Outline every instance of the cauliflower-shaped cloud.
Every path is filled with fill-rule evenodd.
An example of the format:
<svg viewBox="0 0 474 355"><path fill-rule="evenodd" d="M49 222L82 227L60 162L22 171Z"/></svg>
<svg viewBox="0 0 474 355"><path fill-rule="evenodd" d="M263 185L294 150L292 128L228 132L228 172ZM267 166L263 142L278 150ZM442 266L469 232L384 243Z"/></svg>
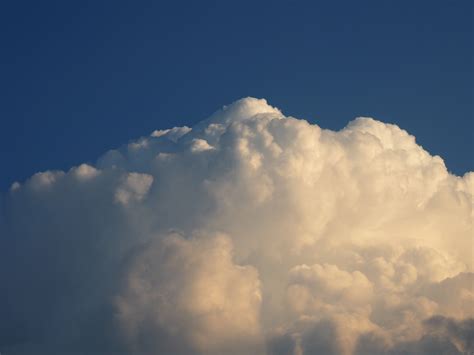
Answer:
<svg viewBox="0 0 474 355"><path fill-rule="evenodd" d="M94 166L83 164L66 172L50 171L38 173L3 194L0 207L0 276L3 290L0 295L0 351L9 354L121 353L180 354L327 354L474 353L474 324L473 208L474 172L460 177L449 174L441 157L432 156L416 143L415 138L399 127L369 118L357 118L337 133L283 114L264 100L245 98L225 107L195 126L159 130L100 157Z"/></svg>

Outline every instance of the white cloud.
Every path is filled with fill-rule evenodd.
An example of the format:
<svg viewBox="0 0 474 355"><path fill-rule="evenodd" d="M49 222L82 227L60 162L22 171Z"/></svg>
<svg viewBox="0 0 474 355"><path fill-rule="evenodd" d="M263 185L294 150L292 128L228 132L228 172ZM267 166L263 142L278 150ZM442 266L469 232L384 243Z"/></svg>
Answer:
<svg viewBox="0 0 474 355"><path fill-rule="evenodd" d="M129 173L124 177L122 182L115 192L115 200L123 204L128 204L130 200L141 201L147 193L153 181L153 177L147 174L133 173Z"/></svg>
<svg viewBox="0 0 474 355"><path fill-rule="evenodd" d="M262 100L248 98L229 105L195 126L160 130L101 156L95 167L84 164L65 172L40 172L22 184L16 183L3 197L3 212L0 218L0 275L4 291L0 298L0 351L8 353L48 352L183 353L356 354L448 351L473 352L473 212L474 172L459 178L448 173L442 159L423 150L405 130L368 118L357 118L341 131L334 132L285 115Z"/></svg>
<svg viewBox="0 0 474 355"><path fill-rule="evenodd" d="M257 270L250 266L239 266L232 262L232 241L226 236L199 236L187 239L175 233L162 239L158 238L153 240L136 253L126 276L126 287L117 297L118 316L127 336L137 352L147 351L152 352L159 348L171 338L178 336L182 342L201 352L220 354L238 351L241 353L262 351L262 341L259 310L261 303L260 283ZM139 342L144 332L147 337L150 329L144 329L143 325L157 330L161 337L151 340L152 344ZM161 349L166 352L174 351L172 349Z"/></svg>

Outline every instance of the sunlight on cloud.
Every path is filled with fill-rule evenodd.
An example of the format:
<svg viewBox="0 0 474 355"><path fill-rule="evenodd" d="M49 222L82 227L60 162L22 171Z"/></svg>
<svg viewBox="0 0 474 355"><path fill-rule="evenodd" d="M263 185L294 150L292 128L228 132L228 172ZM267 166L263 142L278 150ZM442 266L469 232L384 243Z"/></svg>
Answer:
<svg viewBox="0 0 474 355"><path fill-rule="evenodd" d="M429 155L404 129L369 118L357 118L340 131L331 131L284 114L264 101L248 97L225 107L191 128L181 127L158 131L103 155L94 167L84 164L65 172L51 171L36 174L24 183L15 183L3 197L4 212L0 217L0 273L5 292L0 296L0 351L10 354L24 354L33 350L51 353L68 351L129 353L238 354L331 354L474 353L474 309L473 212L474 172L460 177L449 174L441 157Z"/></svg>

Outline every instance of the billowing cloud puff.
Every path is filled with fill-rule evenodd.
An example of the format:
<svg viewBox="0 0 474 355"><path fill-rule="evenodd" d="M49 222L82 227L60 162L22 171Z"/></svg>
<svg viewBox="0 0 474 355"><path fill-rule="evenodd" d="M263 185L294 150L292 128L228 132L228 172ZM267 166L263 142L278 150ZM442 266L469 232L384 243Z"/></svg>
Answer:
<svg viewBox="0 0 474 355"><path fill-rule="evenodd" d="M232 261L232 243L228 237L220 236L209 238L205 236L186 239L179 235L171 235L163 239L156 239L145 245L133 258L122 293L118 295L117 303L120 322L126 329L126 335L136 347L137 351L161 350L166 353L173 352L173 347L166 349L165 345L178 335L179 340L202 352L220 354L251 349L254 351L261 340L260 313L261 299L260 283L256 268L236 265ZM161 335L151 346L147 344L143 345L138 341L144 332L147 337L151 329Z"/></svg>
<svg viewBox="0 0 474 355"><path fill-rule="evenodd" d="M449 174L442 159L423 150L405 130L368 118L357 118L340 131L326 130L302 120L286 116L262 100L247 98L225 107L195 126L160 130L101 156L94 166L83 164L70 170L38 173L3 194L0 221L0 351L9 354L121 353L126 354L421 354L474 353L473 172L460 177Z"/></svg>

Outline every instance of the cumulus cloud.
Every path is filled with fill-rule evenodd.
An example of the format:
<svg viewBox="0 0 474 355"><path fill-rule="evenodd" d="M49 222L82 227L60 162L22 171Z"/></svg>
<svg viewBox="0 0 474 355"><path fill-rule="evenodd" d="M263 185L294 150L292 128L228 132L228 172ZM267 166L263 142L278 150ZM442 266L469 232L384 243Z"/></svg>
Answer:
<svg viewBox="0 0 474 355"><path fill-rule="evenodd" d="M247 98L226 106L195 126L157 130L122 147L105 153L94 166L84 164L66 171L39 172L23 183L16 183L1 196L0 223L0 316L0 351L9 354L121 353L126 354L334 354L473 353L474 333L473 199L474 172L460 177L449 174L441 157L432 156L416 143L415 138L397 126L361 116L337 133L286 115L263 100Z"/></svg>
<svg viewBox="0 0 474 355"><path fill-rule="evenodd" d="M125 286L117 299L117 306L120 322L126 329L125 334L136 347L135 351L149 351L164 350L168 353L173 352L174 348L162 349L163 344L169 344L177 334L180 340L201 352L216 354L255 351L261 347L261 332L259 312L262 300L257 270L251 266L239 266L232 263L232 243L229 237L222 236L210 237L206 236L186 238L179 235L171 235L165 238L153 240L136 253L127 274ZM162 336L151 344L141 344L139 340L143 334L150 336L150 330L157 331Z"/></svg>

